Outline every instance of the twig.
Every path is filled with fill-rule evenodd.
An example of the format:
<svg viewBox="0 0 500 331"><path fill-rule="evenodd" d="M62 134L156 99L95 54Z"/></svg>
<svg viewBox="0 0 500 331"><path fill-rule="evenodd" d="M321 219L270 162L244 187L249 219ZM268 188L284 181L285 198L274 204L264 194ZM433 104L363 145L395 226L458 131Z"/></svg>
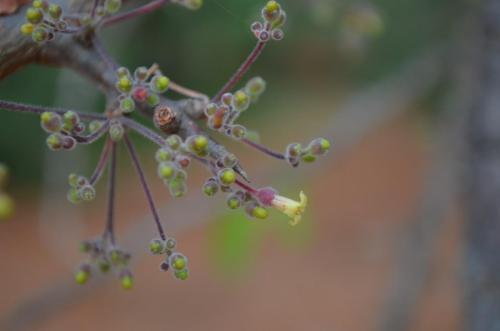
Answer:
<svg viewBox="0 0 500 331"><path fill-rule="evenodd" d="M45 112L53 112L62 115L70 110L67 109L48 107L41 106L31 105L8 101L0 100L0 109L4 109L8 111L20 112L29 113L41 114ZM106 116L100 114L83 112L71 110L79 115L80 118L90 120L107 120Z"/></svg>
<svg viewBox="0 0 500 331"><path fill-rule="evenodd" d="M97 165L89 181L91 185L95 185L100 179L101 178L108 160L111 147L112 143L111 139L108 138L108 139L105 144L101 153L101 155Z"/></svg>
<svg viewBox="0 0 500 331"><path fill-rule="evenodd" d="M160 237L164 240L166 240L166 236L161 223L159 215L152 196L150 189L148 185L138 157L134 147L127 134L124 135L124 140L128 149L130 155L135 167L140 180L148 202L149 206L155 222L157 226Z"/></svg>
<svg viewBox="0 0 500 331"><path fill-rule="evenodd" d="M109 236L110 243L115 246L114 223L114 207L115 199L116 177L116 143L112 141L111 146L111 158L109 166L109 173L108 194L107 219L105 231L103 235L104 239Z"/></svg>
<svg viewBox="0 0 500 331"><path fill-rule="evenodd" d="M170 0L155 0L145 5L131 10L127 12L115 15L112 16L103 20L102 25L104 27L140 16L154 11L158 9L167 4L171 4Z"/></svg>

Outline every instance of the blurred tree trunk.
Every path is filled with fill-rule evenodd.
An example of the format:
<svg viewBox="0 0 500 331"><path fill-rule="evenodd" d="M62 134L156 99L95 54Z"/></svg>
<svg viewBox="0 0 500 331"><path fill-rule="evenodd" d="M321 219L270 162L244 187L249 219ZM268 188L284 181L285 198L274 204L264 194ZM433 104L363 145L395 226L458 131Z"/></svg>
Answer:
<svg viewBox="0 0 500 331"><path fill-rule="evenodd" d="M467 166L465 175L466 185L466 193L467 219L465 231L466 240L465 271L465 303L464 308L465 330L476 331L500 331L500 0L483 0L480 9L478 36L479 56L476 91L472 109L469 115L467 140L468 140Z"/></svg>

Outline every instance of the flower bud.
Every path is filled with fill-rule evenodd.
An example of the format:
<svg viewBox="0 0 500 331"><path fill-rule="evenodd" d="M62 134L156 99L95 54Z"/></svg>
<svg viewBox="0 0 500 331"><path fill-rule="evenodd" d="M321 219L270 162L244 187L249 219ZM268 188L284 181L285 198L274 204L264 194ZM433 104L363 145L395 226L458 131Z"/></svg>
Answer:
<svg viewBox="0 0 500 331"><path fill-rule="evenodd" d="M214 115L218 108L216 104L215 103L211 103L209 104L208 104L206 109L205 110L205 115L208 117L210 117Z"/></svg>
<svg viewBox="0 0 500 331"><path fill-rule="evenodd" d="M173 178L176 173L176 169L174 165L170 162L163 162L159 164L158 169L158 175L161 179L165 180L169 180Z"/></svg>
<svg viewBox="0 0 500 331"><path fill-rule="evenodd" d="M130 97L126 97L120 101L120 108L123 112L127 114L133 112L135 109L135 104L134 100Z"/></svg>
<svg viewBox="0 0 500 331"><path fill-rule="evenodd" d="M233 99L233 94L231 93L226 93L222 95L221 100L222 103L227 106L231 106Z"/></svg>
<svg viewBox="0 0 500 331"><path fill-rule="evenodd" d="M67 198L69 202L75 204L79 204L82 200L79 193L78 189L74 188L72 188L68 191L67 196Z"/></svg>
<svg viewBox="0 0 500 331"><path fill-rule="evenodd" d="M205 183L202 188L203 193L209 197L213 196L218 192L219 188L217 181L212 178L205 182Z"/></svg>
<svg viewBox="0 0 500 331"><path fill-rule="evenodd" d="M43 15L44 17L42 10L38 8L29 8L26 12L26 18L28 21L29 22L33 24L37 24L41 22L43 19Z"/></svg>
<svg viewBox="0 0 500 331"><path fill-rule="evenodd" d="M48 10L49 15L55 20L59 20L62 14L62 8L57 4L50 4Z"/></svg>
<svg viewBox="0 0 500 331"><path fill-rule="evenodd" d="M167 162L172 160L173 158L173 156L170 150L166 148L160 148L156 153L155 157L158 162Z"/></svg>
<svg viewBox="0 0 500 331"><path fill-rule="evenodd" d="M77 125L80 121L79 115L76 113L72 111L67 111L69 112L64 113L63 118L63 123L64 123L63 127L65 131L71 132Z"/></svg>
<svg viewBox="0 0 500 331"><path fill-rule="evenodd" d="M113 14L117 12L121 8L122 4L122 1L120 0L106 0L104 5L106 10L109 14Z"/></svg>
<svg viewBox="0 0 500 331"><path fill-rule="evenodd" d="M238 163L238 159L235 154L231 153L226 153L223 157L221 161L222 161L222 165L227 168L231 168L235 167Z"/></svg>
<svg viewBox="0 0 500 331"><path fill-rule="evenodd" d="M58 133L54 133L50 135L49 135L46 141L47 144L50 149L54 151L58 151L62 149L64 145L64 140L62 135Z"/></svg>
<svg viewBox="0 0 500 331"><path fill-rule="evenodd" d="M188 264L188 260L186 256L181 253L176 252L170 256L168 260L171 267L176 271L181 271L186 269Z"/></svg>
<svg viewBox="0 0 500 331"><path fill-rule="evenodd" d="M80 266L75 275L75 279L76 283L82 285L86 283L89 279L91 275L91 269L90 265L86 264L84 264Z"/></svg>
<svg viewBox="0 0 500 331"><path fill-rule="evenodd" d="M236 175L235 171L229 168L227 168L219 171L218 176L218 178L221 184L225 186L229 186L233 184L236 180Z"/></svg>
<svg viewBox="0 0 500 331"><path fill-rule="evenodd" d="M247 131L245 127L241 125L235 125L231 127L231 136L234 138L238 140L240 140L246 137Z"/></svg>
<svg viewBox="0 0 500 331"><path fill-rule="evenodd" d="M327 140L323 138L319 138L314 140L309 144L308 149L314 155L322 155L326 154L329 150L331 146L330 142Z"/></svg>
<svg viewBox="0 0 500 331"><path fill-rule="evenodd" d="M70 136L64 136L63 141L63 149L67 151L71 151L72 150L76 147L77 143L75 139L76 138L74 138Z"/></svg>
<svg viewBox="0 0 500 331"><path fill-rule="evenodd" d="M254 78L253 78L246 84L245 91L251 98L254 102L256 101L265 90L266 88L266 82L260 77L256 77Z"/></svg>
<svg viewBox="0 0 500 331"><path fill-rule="evenodd" d="M121 123L118 121L114 121L110 124L109 131L110 137L112 141L117 142L121 140L122 139L125 132L123 127Z"/></svg>
<svg viewBox="0 0 500 331"><path fill-rule="evenodd" d="M175 249L176 245L177 244L175 239L173 238L168 238L166 242L166 249L170 250L171 251Z"/></svg>
<svg viewBox="0 0 500 331"><path fill-rule="evenodd" d="M124 75L120 77L117 83L117 89L122 92L127 93L131 91L133 86L133 83L129 77L130 76Z"/></svg>
<svg viewBox="0 0 500 331"><path fill-rule="evenodd" d="M242 202L239 196L235 194L232 194L228 196L226 200L227 205L229 208L234 210L240 208L242 204Z"/></svg>
<svg viewBox="0 0 500 331"><path fill-rule="evenodd" d="M152 107L156 107L159 103L160 105L160 98L157 94L153 93L150 93L147 98L146 101L148 105L148 106Z"/></svg>
<svg viewBox="0 0 500 331"><path fill-rule="evenodd" d="M105 273L109 272L111 268L111 264L108 260L104 258L100 258L97 263L98 266L100 271L103 273Z"/></svg>
<svg viewBox="0 0 500 331"><path fill-rule="evenodd" d="M173 150L179 150L182 144L182 138L177 135L170 135L166 140L166 144Z"/></svg>
<svg viewBox="0 0 500 331"><path fill-rule="evenodd" d="M48 8L48 3L46 1L40 0L35 0L32 3L33 8L44 9Z"/></svg>
<svg viewBox="0 0 500 331"><path fill-rule="evenodd" d="M48 36L49 37L48 33L45 29L41 27L36 27L32 33L32 40L36 42L42 42L48 40Z"/></svg>
<svg viewBox="0 0 500 331"><path fill-rule="evenodd" d="M132 289L133 285L133 278L131 272L127 270L124 270L120 275L120 279L121 285L124 290L128 290Z"/></svg>
<svg viewBox="0 0 500 331"><path fill-rule="evenodd" d="M267 218L268 216L268 210L263 207L259 205L254 201L248 203L245 207L246 214L253 218L262 219L262 220Z"/></svg>
<svg viewBox="0 0 500 331"><path fill-rule="evenodd" d="M278 2L276 1L268 1L268 2L262 11L262 15L265 20L269 22L273 22L277 19L279 18L281 12L281 8Z"/></svg>
<svg viewBox="0 0 500 331"><path fill-rule="evenodd" d="M158 93L163 93L167 91L170 84L170 79L165 76L159 75L161 76L156 75L151 81L151 85L150 85L152 90Z"/></svg>
<svg viewBox="0 0 500 331"><path fill-rule="evenodd" d="M181 167L182 169L186 169L190 166L191 162L191 160L188 156L182 155L177 155L175 159L175 163Z"/></svg>
<svg viewBox="0 0 500 331"><path fill-rule="evenodd" d="M140 103L144 103L146 101L149 94L148 90L145 88L140 86L135 88L132 95L133 95L134 100L135 100Z"/></svg>
<svg viewBox="0 0 500 331"><path fill-rule="evenodd" d="M165 244L163 240L159 239L153 239L150 243L149 248L151 253L157 255L161 254L164 252L165 248Z"/></svg>
<svg viewBox="0 0 500 331"><path fill-rule="evenodd" d="M41 125L43 129L47 132L51 133L60 132L63 126L63 122L60 115L56 113L50 112L45 112L41 114Z"/></svg>
<svg viewBox="0 0 500 331"><path fill-rule="evenodd" d="M103 122L98 120L92 120L89 125L89 129L90 133L94 133L98 131L103 125Z"/></svg>
<svg viewBox="0 0 500 331"><path fill-rule="evenodd" d="M183 281L188 279L189 277L189 270L187 269L185 269L181 271L176 271L174 274L176 278Z"/></svg>
<svg viewBox="0 0 500 331"><path fill-rule="evenodd" d="M169 184L169 189L170 193L173 197L178 198L183 197L187 192L187 187L184 180L175 178L177 179L171 181Z"/></svg>
<svg viewBox="0 0 500 331"><path fill-rule="evenodd" d="M250 99L249 97L244 91L240 90L235 93L234 96L232 104L235 109L239 111L243 111L247 109L250 103Z"/></svg>
<svg viewBox="0 0 500 331"><path fill-rule="evenodd" d="M148 78L148 74L149 72L147 68L143 66L137 68L134 73L134 77L139 81L143 81L147 79Z"/></svg>
<svg viewBox="0 0 500 331"><path fill-rule="evenodd" d="M28 36L32 34L34 29L34 25L31 23L26 23L21 26L20 30L23 35Z"/></svg>
<svg viewBox="0 0 500 331"><path fill-rule="evenodd" d="M118 68L116 72L118 77L120 78L123 77L130 77L130 72L127 68L123 67L119 67L121 68Z"/></svg>
<svg viewBox="0 0 500 331"><path fill-rule="evenodd" d="M93 186L89 185L85 185L79 189L79 195L82 200L87 202L92 201L95 199L96 195L95 189Z"/></svg>

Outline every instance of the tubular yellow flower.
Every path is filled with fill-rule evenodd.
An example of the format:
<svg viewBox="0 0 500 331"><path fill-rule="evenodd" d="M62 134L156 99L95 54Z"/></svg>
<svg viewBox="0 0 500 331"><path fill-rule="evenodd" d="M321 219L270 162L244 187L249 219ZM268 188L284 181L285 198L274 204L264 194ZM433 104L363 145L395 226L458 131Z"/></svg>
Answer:
<svg viewBox="0 0 500 331"><path fill-rule="evenodd" d="M287 215L290 219L290 225L294 226L301 222L302 216L306 209L308 200L306 196L302 190L300 193L300 201L296 201L276 194L271 202L271 204L273 207Z"/></svg>

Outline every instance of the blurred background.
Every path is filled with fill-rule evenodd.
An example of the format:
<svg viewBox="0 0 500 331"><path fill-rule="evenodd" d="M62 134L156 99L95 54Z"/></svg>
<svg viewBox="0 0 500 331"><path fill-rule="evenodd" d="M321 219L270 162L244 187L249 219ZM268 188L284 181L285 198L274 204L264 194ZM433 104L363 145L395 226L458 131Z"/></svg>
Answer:
<svg viewBox="0 0 500 331"><path fill-rule="evenodd" d="M0 252L2 264L0 275L0 324L7 330L273 330L350 331L373 330L463 330L464 289L462 275L465 240L462 165L465 153L464 118L475 90L479 1L456 0L370 1L332 0L281 0L289 18L285 39L268 47L247 78L260 75L269 83L265 96L240 119L247 127L259 132L260 142L280 151L290 142L306 143L319 135L333 141L331 153L314 164L294 169L244 146L220 138L237 155L257 186L273 186L294 199L304 189L311 201L303 224L290 228L285 217L273 211L267 221L248 221L242 211L227 211L222 197L207 199L199 191L207 175L206 170L195 166L190 173L188 196L174 201L156 177L154 157L155 147L135 136L168 233L176 236L180 249L190 257L191 275L187 282L179 282L157 269L161 259L148 254L148 243L156 234L143 194L125 150L120 148L117 212L118 242L133 254L134 290L123 292L116 276L94 277L84 288L73 284L73 271L85 257L77 251L79 241L99 236L105 220L105 187L100 183L95 203L76 207L66 201L67 175L71 172L90 174L97 160L102 142L90 147L80 147L70 154L48 153L38 117L2 112L0 123L0 161L9 166L11 175L7 189L18 207L13 218L0 225ZM255 41L248 28L265 2L252 0L206 0L202 10L191 12L175 5L104 31L103 42L118 62L131 68L156 62L173 81L213 96L252 49ZM0 82L0 99L100 112L105 101L94 85L68 71L32 65Z"/></svg>

